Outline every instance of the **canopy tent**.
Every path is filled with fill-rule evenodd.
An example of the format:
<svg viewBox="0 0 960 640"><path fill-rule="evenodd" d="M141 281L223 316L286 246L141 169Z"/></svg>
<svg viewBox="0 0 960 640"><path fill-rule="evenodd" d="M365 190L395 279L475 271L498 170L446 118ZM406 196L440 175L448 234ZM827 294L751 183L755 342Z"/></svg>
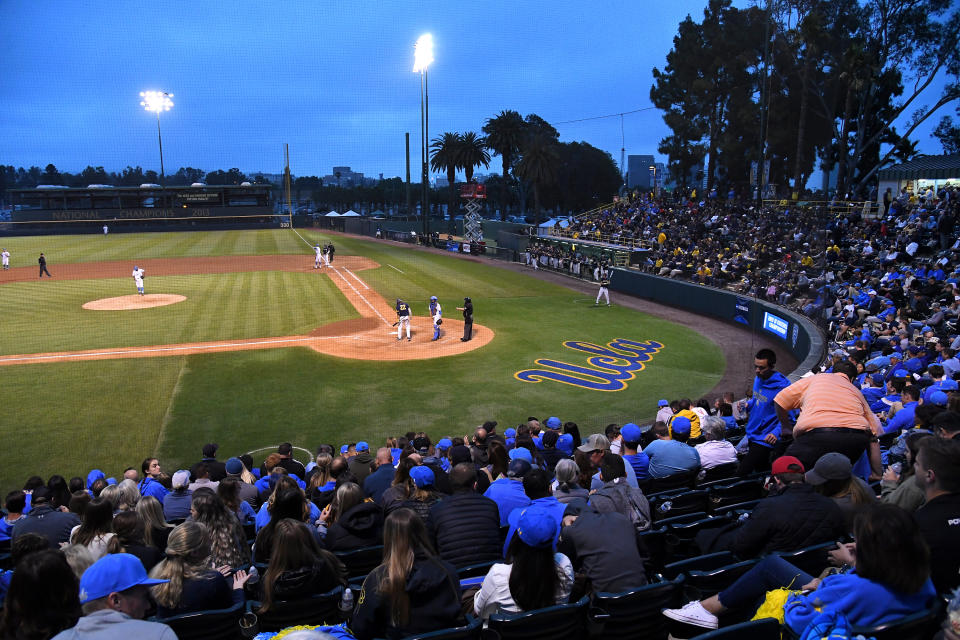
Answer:
<svg viewBox="0 0 960 640"><path fill-rule="evenodd" d="M557 225L558 219L552 218L544 222L539 225L538 228L549 228ZM569 226L569 219L565 218L560 218L559 221L559 225L561 228L565 228Z"/></svg>
<svg viewBox="0 0 960 640"><path fill-rule="evenodd" d="M341 215L341 217L360 217L360 214L356 212L351 209Z"/></svg>
<svg viewBox="0 0 960 640"><path fill-rule="evenodd" d="M325 213L325 217L340 217L340 214L337 212L332 210L326 214Z"/></svg>

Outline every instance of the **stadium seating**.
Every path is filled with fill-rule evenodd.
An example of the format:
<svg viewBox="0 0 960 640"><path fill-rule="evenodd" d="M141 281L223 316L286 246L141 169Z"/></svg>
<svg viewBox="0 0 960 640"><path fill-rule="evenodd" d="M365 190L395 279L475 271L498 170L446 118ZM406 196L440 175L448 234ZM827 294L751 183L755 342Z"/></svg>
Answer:
<svg viewBox="0 0 960 640"><path fill-rule="evenodd" d="M299 625L337 624L339 620L339 605L343 592L343 587L338 587L328 592L303 599L284 601L275 601L266 613L256 613L262 603L255 601L248 601L248 610L257 614L261 632L266 631L278 631L290 626Z"/></svg>
<svg viewBox="0 0 960 640"><path fill-rule="evenodd" d="M759 620L750 621L724 627L698 635L693 637L697 640L781 640L781 626L779 622L771 617Z"/></svg>
<svg viewBox="0 0 960 640"><path fill-rule="evenodd" d="M675 607L681 605L684 580L682 575L670 581L652 583L638 589L619 593L597 592L594 596L592 605L589 611L590 629L591 637L612 640L639 638L659 639L666 637L668 621L661 613L661 609Z"/></svg>
<svg viewBox="0 0 960 640"><path fill-rule="evenodd" d="M702 478L698 479L697 486L700 487L704 484L719 480L729 479L735 477L740 462L732 462L724 464L705 470Z"/></svg>
<svg viewBox="0 0 960 640"><path fill-rule="evenodd" d="M383 545L377 545L375 546L366 547L344 552L336 552L335 555L346 566L348 574L348 579L352 580L363 578L381 563L383 555Z"/></svg>
<svg viewBox="0 0 960 640"><path fill-rule="evenodd" d="M227 609L202 611L183 614L166 618L159 618L155 621L171 626L179 640L234 640L240 636L239 621L245 610L245 605L241 602Z"/></svg>
<svg viewBox="0 0 960 640"><path fill-rule="evenodd" d="M818 576L823 570L829 566L828 552L836 547L836 542L831 542L813 545L791 552L777 552L776 554L791 564L812 576Z"/></svg>
<svg viewBox="0 0 960 640"><path fill-rule="evenodd" d="M757 563L756 558L707 570L692 569L685 572L688 586L697 594L696 598L700 599L715 595L732 584L738 578L745 573Z"/></svg>
<svg viewBox="0 0 960 640"><path fill-rule="evenodd" d="M514 613L497 613L489 617L488 630L494 632L499 640L580 640L585 634L587 608L589 604L589 597L583 597L578 602L548 607L533 611Z"/></svg>
<svg viewBox="0 0 960 640"><path fill-rule="evenodd" d="M673 475L663 478L651 478L648 482L644 491L651 494L673 489L684 488L693 488L699 473L699 468L692 471Z"/></svg>
<svg viewBox="0 0 960 640"><path fill-rule="evenodd" d="M480 640L483 627L482 620L468 615L467 622L464 626L440 630L420 635L413 636L409 636L403 640Z"/></svg>
<svg viewBox="0 0 960 640"><path fill-rule="evenodd" d="M705 490L689 490L676 495L660 496L650 502L651 512L654 522L668 518L700 512L706 512L709 507L710 493Z"/></svg>
<svg viewBox="0 0 960 640"><path fill-rule="evenodd" d="M707 554L694 557L668 564L664 568L663 575L669 579L673 579L680 575L694 570L703 571L711 571L737 562L737 558L730 551L722 551L715 553Z"/></svg>

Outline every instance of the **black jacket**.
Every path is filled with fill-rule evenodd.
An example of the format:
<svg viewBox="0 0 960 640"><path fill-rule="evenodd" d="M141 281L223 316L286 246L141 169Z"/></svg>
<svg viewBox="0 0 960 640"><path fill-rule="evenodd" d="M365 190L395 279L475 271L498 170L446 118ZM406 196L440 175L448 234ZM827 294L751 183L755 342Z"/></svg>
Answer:
<svg viewBox="0 0 960 640"><path fill-rule="evenodd" d="M340 577L335 570L323 562L295 570L285 571L279 575L274 583L273 592L273 602L297 600L327 592L342 584ZM260 598L263 599L263 579L257 584L260 588Z"/></svg>
<svg viewBox="0 0 960 640"><path fill-rule="evenodd" d="M227 475L224 462L219 461L214 458L203 458L200 462L194 463L190 468L190 480L194 482L197 478L197 467L201 464L205 464L209 472L209 479L214 482L218 482L224 479Z"/></svg>
<svg viewBox="0 0 960 640"><path fill-rule="evenodd" d="M380 592L380 583L385 577L386 569L383 564L373 570L366 578L352 618L351 631L358 640L377 638L399 639L411 635L420 634L457 625L461 615L460 587L454 567L439 559L417 554L413 567L407 578L406 589L410 604L407 624L400 626L391 625L391 603Z"/></svg>
<svg viewBox="0 0 960 640"><path fill-rule="evenodd" d="M808 546L836 540L844 536L847 530L843 512L833 500L815 492L813 486L800 483L794 483L787 486L782 493L761 500L744 523L733 531L727 533L713 546L712 551L729 550L744 559L775 551L794 551Z"/></svg>
<svg viewBox="0 0 960 640"><path fill-rule="evenodd" d="M35 533L46 537L49 541L52 548L59 548L60 543L69 541L71 529L75 526L80 524L80 520L75 514L62 512L54 509L47 503L35 506L28 514L16 521L13 527L11 536L13 540L26 533Z"/></svg>
<svg viewBox="0 0 960 640"><path fill-rule="evenodd" d="M914 516L920 528L921 534L930 548L931 560L931 578L939 593L945 593L960 585L960 548L956 545L960 531L960 492L938 496L916 511Z"/></svg>
<svg viewBox="0 0 960 640"><path fill-rule="evenodd" d="M370 502L364 502L352 508L340 516L336 522L330 525L324 542L326 547L332 551L345 551L383 544L383 526L384 518L383 509L377 504Z"/></svg>
<svg viewBox="0 0 960 640"><path fill-rule="evenodd" d="M456 493L431 507L428 528L431 538L440 556L446 561L458 567L501 559L500 540L500 519L497 504L492 500L474 492L466 491Z"/></svg>
<svg viewBox="0 0 960 640"><path fill-rule="evenodd" d="M348 469L356 478L358 484L362 487L365 479L371 474L375 466L373 459L368 451L363 451L350 458L348 462Z"/></svg>
<svg viewBox="0 0 960 640"><path fill-rule="evenodd" d="M381 465L363 481L362 485L366 496L372 498L375 502L379 502L383 494L391 485L396 472L390 463Z"/></svg>

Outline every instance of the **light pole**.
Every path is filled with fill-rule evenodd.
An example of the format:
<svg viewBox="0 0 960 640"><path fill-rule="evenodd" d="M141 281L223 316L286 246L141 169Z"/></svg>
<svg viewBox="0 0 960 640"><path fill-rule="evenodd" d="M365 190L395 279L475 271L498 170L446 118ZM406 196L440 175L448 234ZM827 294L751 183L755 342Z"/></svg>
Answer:
<svg viewBox="0 0 960 640"><path fill-rule="evenodd" d="M142 99L140 103L146 111L155 112L157 117L158 135L161 169L161 186L165 187L165 178L162 149L162 139L160 127L160 115L161 111L169 111L174 105L171 99L173 95L172 93L153 91L139 92Z"/></svg>
<svg viewBox="0 0 960 640"><path fill-rule="evenodd" d="M429 211L428 174L429 153L428 130L428 82L427 71L430 64L434 61L433 52L433 42L431 34L423 34L417 41L415 45L415 60L413 71L420 73L421 84L421 125L422 165L421 186L422 190L421 203L421 212L423 219L423 233L426 239L429 235L429 224L428 215Z"/></svg>
<svg viewBox="0 0 960 640"><path fill-rule="evenodd" d="M657 176L657 169L656 165L650 165L649 170L652 175L652 191L655 198L659 195L658 191Z"/></svg>

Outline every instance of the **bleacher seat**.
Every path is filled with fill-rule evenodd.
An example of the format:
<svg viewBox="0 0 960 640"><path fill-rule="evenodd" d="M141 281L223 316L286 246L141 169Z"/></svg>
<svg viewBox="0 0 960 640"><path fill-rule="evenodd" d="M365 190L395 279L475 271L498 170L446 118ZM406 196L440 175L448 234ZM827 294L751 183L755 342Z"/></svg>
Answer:
<svg viewBox="0 0 960 640"><path fill-rule="evenodd" d="M705 483L709 483L717 480L730 479L735 477L739 466L739 462L732 462L713 467L705 471L703 478L699 479L697 485L699 487Z"/></svg>
<svg viewBox="0 0 960 640"><path fill-rule="evenodd" d="M731 504L718 508L713 508L713 513L716 515L721 516L725 515L734 518L738 517L740 514L752 511L762 499L756 499L744 502Z"/></svg>
<svg viewBox="0 0 960 640"><path fill-rule="evenodd" d="M463 626L445 629L440 630L420 635L406 637L402 640L480 640L483 627L482 620L468 615L467 618L467 623Z"/></svg>
<svg viewBox="0 0 960 640"><path fill-rule="evenodd" d="M676 607L682 605L683 575L669 581L652 583L635 590L618 593L599 592L594 594L593 602L589 612L591 637L607 640L626 640L634 638L647 638L654 640L665 638L667 634L668 619L661 614L662 609Z"/></svg>
<svg viewBox="0 0 960 640"><path fill-rule="evenodd" d="M655 522L668 518L700 512L707 512L709 508L709 492L705 490L689 490L676 495L659 497L650 503L652 517Z"/></svg>
<svg viewBox="0 0 960 640"><path fill-rule="evenodd" d="M695 541L696 536L701 530L725 526L732 522L725 516L711 515L687 522L675 522L668 525L667 542L670 553L670 562L677 560L700 555L700 550Z"/></svg>
<svg viewBox="0 0 960 640"><path fill-rule="evenodd" d="M260 632L271 631L279 631L287 627L298 625L315 625L326 624L333 625L339 623L339 605L343 591L343 587L338 587L330 591L307 598L285 601L275 601L267 612L261 614L257 611L262 604L257 601L247 601L248 610L258 615Z"/></svg>
<svg viewBox="0 0 960 640"><path fill-rule="evenodd" d="M666 539L667 529L663 526L637 534L639 539L645 548L647 556L645 564L649 575L662 569L667 555L667 546Z"/></svg>
<svg viewBox="0 0 960 640"><path fill-rule="evenodd" d="M754 621L750 621L724 627L694 636L695 640L781 640L781 624L774 618L765 618Z"/></svg>
<svg viewBox="0 0 960 640"><path fill-rule="evenodd" d="M776 554L788 562L810 575L816 577L825 569L829 566L829 561L828 552L836 548L836 543L832 541L830 542L813 545L797 550L790 552L777 552Z"/></svg>
<svg viewBox="0 0 960 640"><path fill-rule="evenodd" d="M760 499L763 495L762 483L754 479L743 479L727 484L712 485L710 489L710 497L711 507L714 512L721 508L734 504Z"/></svg>
<svg viewBox="0 0 960 640"><path fill-rule="evenodd" d="M182 614L163 619L159 618L155 621L171 626L179 640L234 640L240 636L239 621L245 610L245 605L241 602L227 609L215 610L208 610Z"/></svg>
<svg viewBox="0 0 960 640"><path fill-rule="evenodd" d="M731 564L708 570L690 570L685 572L688 586L695 590L698 599L705 598L716 594L728 587L756 564L758 560L752 559L745 561Z"/></svg>
<svg viewBox="0 0 960 640"><path fill-rule="evenodd" d="M685 574L692 570L709 571L730 565L737 562L737 558L729 551L722 551L714 553L696 556L668 564L664 566L663 576L669 579L673 579L682 574Z"/></svg>
<svg viewBox="0 0 960 640"><path fill-rule="evenodd" d="M499 640L579 640L584 637L586 626L586 613L590 598L585 597L577 602L552 606L533 611L514 613L497 613L489 617L488 630L494 632Z"/></svg>
<svg viewBox="0 0 960 640"><path fill-rule="evenodd" d="M693 488L699 473L699 468L692 471L669 476L665 478L652 478L647 482L645 493L656 493L668 490L682 488Z"/></svg>
<svg viewBox="0 0 960 640"><path fill-rule="evenodd" d="M364 578L367 574L375 568L382 562L384 545L373 546L360 548L349 551L337 552L335 554L338 559L346 566L348 574L348 579L352 580Z"/></svg>

